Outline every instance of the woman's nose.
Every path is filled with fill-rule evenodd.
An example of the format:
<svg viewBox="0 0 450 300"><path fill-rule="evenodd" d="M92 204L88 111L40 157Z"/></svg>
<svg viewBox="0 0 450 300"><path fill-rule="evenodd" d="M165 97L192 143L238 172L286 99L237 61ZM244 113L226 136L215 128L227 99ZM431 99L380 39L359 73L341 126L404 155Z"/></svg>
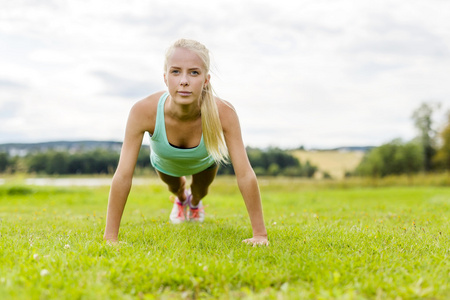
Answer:
<svg viewBox="0 0 450 300"><path fill-rule="evenodd" d="M189 85L189 82L186 75L183 75L180 80L180 85L185 86Z"/></svg>

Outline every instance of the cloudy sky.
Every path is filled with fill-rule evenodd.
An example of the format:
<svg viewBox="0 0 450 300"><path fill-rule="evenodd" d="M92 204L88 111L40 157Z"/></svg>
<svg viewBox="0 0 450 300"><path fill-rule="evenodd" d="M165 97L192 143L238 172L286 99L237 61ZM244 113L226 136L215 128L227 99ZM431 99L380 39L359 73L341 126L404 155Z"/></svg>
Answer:
<svg viewBox="0 0 450 300"><path fill-rule="evenodd" d="M163 81L163 62L165 50L175 40L182 37L197 39L210 49L214 66L211 82L219 96L233 103L239 114L246 144L252 146L267 146L321 148L344 146L378 145L396 138L411 139L415 134L411 113L423 102L441 103L441 109L436 115L436 127L443 121L444 112L450 108L450 0L376 0L299 0L295 1L237 0L214 1L132 0L24 0L18 1L0 0L0 143L66 140L123 140L124 128L129 110L135 102L154 92L165 89Z"/></svg>

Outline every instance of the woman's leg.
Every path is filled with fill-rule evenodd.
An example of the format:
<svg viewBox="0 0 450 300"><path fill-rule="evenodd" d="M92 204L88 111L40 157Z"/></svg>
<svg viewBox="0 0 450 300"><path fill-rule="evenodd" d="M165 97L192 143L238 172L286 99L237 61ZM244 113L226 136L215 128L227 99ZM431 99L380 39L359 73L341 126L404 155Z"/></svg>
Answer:
<svg viewBox="0 0 450 300"><path fill-rule="evenodd" d="M192 175L191 191L192 195L191 204L192 206L196 206L200 203L198 202L207 195L209 187L213 181L216 175L218 168L217 164L199 173Z"/></svg>
<svg viewBox="0 0 450 300"><path fill-rule="evenodd" d="M186 199L185 191L186 179L184 176L180 177L174 177L160 172L156 170L157 173L161 180L168 185L168 187L169 191L175 195L176 195L180 202L184 202Z"/></svg>

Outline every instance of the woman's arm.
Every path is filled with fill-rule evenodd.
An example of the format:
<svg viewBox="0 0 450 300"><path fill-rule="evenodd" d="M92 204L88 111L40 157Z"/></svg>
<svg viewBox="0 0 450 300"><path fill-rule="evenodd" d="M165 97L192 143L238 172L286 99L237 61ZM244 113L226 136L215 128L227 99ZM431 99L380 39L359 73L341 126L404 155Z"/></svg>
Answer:
<svg viewBox="0 0 450 300"><path fill-rule="evenodd" d="M106 226L104 236L104 240L111 242L117 242L118 238L119 228L121 219L124 209L131 187L132 179L140 148L141 148L143 136L145 132L143 128L142 103L137 103L131 110L128 118L125 135L124 142L122 146L119 162L115 173L113 177L110 191L107 211Z"/></svg>
<svg viewBox="0 0 450 300"><path fill-rule="evenodd" d="M226 143L237 179L238 186L242 195L248 212L252 227L253 233L253 237L245 240L243 242L255 245L261 244L268 245L267 233L264 222L262 205L261 201L260 192L256 176L249 162L243 141L238 117L235 111L230 104L225 103L221 103L219 111Z"/></svg>

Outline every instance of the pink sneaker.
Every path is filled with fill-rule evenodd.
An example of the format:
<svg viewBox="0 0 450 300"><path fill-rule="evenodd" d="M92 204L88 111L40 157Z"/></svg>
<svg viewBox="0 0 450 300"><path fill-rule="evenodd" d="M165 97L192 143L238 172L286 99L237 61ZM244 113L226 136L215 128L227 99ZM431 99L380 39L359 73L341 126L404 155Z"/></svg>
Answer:
<svg viewBox="0 0 450 300"><path fill-rule="evenodd" d="M178 198L176 197L172 200L174 204L171 212L169 217L170 221L174 224L179 224L183 222L187 221L187 209L189 205L190 196L186 191L186 199L184 202L180 202Z"/></svg>
<svg viewBox="0 0 450 300"><path fill-rule="evenodd" d="M189 202L189 208L188 217L189 221L198 222L203 222L205 218L205 214L204 209L202 202L202 200L201 199L199 203L196 207L192 207L190 201ZM192 195L189 199L190 200L192 199Z"/></svg>

